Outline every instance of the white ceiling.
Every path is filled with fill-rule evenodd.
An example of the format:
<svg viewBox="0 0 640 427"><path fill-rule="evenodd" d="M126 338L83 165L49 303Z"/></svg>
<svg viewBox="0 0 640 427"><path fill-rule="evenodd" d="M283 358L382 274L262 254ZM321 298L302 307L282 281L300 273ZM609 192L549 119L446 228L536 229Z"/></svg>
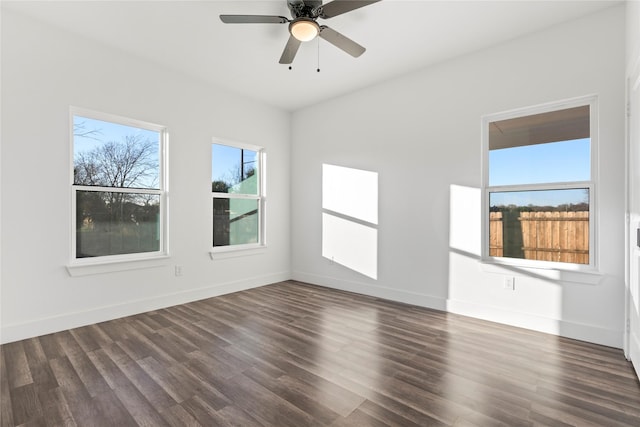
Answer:
<svg viewBox="0 0 640 427"><path fill-rule="evenodd" d="M230 90L287 110L291 111L371 85L457 56L484 48L621 3L614 0L554 1L479 1L385 0L331 19L320 21L368 48L360 58L353 58L323 40L315 40L302 45L291 69L277 62L288 38L287 24L223 24L217 17L221 14L254 14L290 16L285 0L187 1L4 1L1 7L13 10L177 70L194 78L220 85ZM318 59L321 71L317 73Z"/></svg>

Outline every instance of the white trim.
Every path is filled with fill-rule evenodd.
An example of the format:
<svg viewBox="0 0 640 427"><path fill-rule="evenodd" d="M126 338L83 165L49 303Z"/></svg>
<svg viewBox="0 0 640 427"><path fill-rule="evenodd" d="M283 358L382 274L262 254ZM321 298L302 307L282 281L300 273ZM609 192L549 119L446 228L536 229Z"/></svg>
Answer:
<svg viewBox="0 0 640 427"><path fill-rule="evenodd" d="M74 115L102 121L110 122L143 129L157 132L161 132L166 129L166 126L140 120L103 112L70 105L71 129L73 131L73 117ZM70 137L74 136L72 131Z"/></svg>
<svg viewBox="0 0 640 427"><path fill-rule="evenodd" d="M209 196L209 206L210 212L209 219L209 253L211 260L229 258L249 255L253 255L255 250L260 250L266 247L266 152L265 148L260 146L214 137L212 137L210 158L213 159L213 145L220 145L256 152L258 169L257 180L257 194L229 193L223 193L210 191ZM257 200L258 204L258 243L218 246L213 246L213 200L216 198L252 200ZM210 178L214 174L210 170ZM210 166L213 167L213 161Z"/></svg>
<svg viewBox="0 0 640 427"><path fill-rule="evenodd" d="M631 361L636 373L636 375L640 380L640 337L634 333L630 333L628 340L629 340L628 345L629 346L628 355L627 359Z"/></svg>
<svg viewBox="0 0 640 427"><path fill-rule="evenodd" d="M113 187L95 186L73 185L73 188L76 190L92 192L112 192L134 194L143 194L162 195L162 190L158 189L139 188L129 187Z"/></svg>
<svg viewBox="0 0 640 427"><path fill-rule="evenodd" d="M500 264L504 266L575 271L587 274L598 274L599 258L599 251L597 247L597 237L599 216L597 208L598 156L598 98L596 94L580 97L501 112L482 116L481 121L481 153L482 221L481 231L482 237L481 262L491 264ZM590 105L590 161L591 177L590 181L580 181L557 183L489 186L489 124L492 122L567 109L586 105ZM489 255L489 194L497 192L539 190L571 189L588 188L590 216L589 221L589 264L578 264L542 261L503 257L493 257Z"/></svg>
<svg viewBox="0 0 640 427"><path fill-rule="evenodd" d="M69 106L69 139L71 204L70 251L70 260L67 270L71 276L126 270L132 269L133 264L128 263L144 260L155 259L161 260L167 257L169 253L168 244L169 230L168 225L169 207L168 188L169 184L168 165L168 147L169 135L166 126L74 106ZM159 188L133 188L74 185L74 116L83 117L132 127L157 132L159 136L158 146L159 164ZM160 204L159 213L159 250L151 252L99 256L88 258L76 258L76 195L78 190L86 191L146 194L158 195Z"/></svg>
<svg viewBox="0 0 640 427"><path fill-rule="evenodd" d="M444 298L384 287L371 283L341 279L333 277L298 271L293 271L292 276L293 280L345 291L376 297L403 303L442 311L446 311L446 301Z"/></svg>
<svg viewBox="0 0 640 427"><path fill-rule="evenodd" d="M603 328L560 319L545 318L525 313L507 310L502 308L449 299L383 287L368 283L353 281L298 271L293 271L292 276L293 280L370 296L432 309L466 316L555 335L592 342L613 347L620 348L622 341L622 331Z"/></svg>
<svg viewBox="0 0 640 427"><path fill-rule="evenodd" d="M538 264L514 266L513 264L501 262L502 258L494 258L491 260L482 262L479 264L481 271L496 274L507 274L512 276L535 277L545 280L551 280L556 282L577 283L589 285L599 285L606 276L595 270L568 270L566 265L559 263L548 262L543 265ZM568 266L573 266L576 264L570 264Z"/></svg>
<svg viewBox="0 0 640 427"><path fill-rule="evenodd" d="M483 115L482 118L483 125L488 125L489 122L499 121L543 113L563 110L583 106L590 105L597 102L598 98L597 94L592 94L558 101L554 101L525 107L512 109L500 112ZM483 139L486 139L486 134L483 132ZM591 111L592 115L595 111ZM590 131L594 131L592 127Z"/></svg>
<svg viewBox="0 0 640 427"><path fill-rule="evenodd" d="M593 184L589 181L576 181L574 182L548 183L538 184L510 185L493 186L485 188L491 192L509 192L524 191L547 190L583 189L587 188L592 190Z"/></svg>
<svg viewBox="0 0 640 427"><path fill-rule="evenodd" d="M262 198L258 195L256 195L237 193L228 193L212 192L212 198L227 199L236 199L255 200L259 200Z"/></svg>
<svg viewBox="0 0 640 427"><path fill-rule="evenodd" d="M531 314L513 311L498 307L483 305L464 301L448 299L446 311L453 313L512 326L525 328L531 330L612 347L621 348L622 344L623 331L604 328L597 326L579 323L561 319L556 319L536 316Z"/></svg>
<svg viewBox="0 0 640 427"><path fill-rule="evenodd" d="M149 253L149 257L142 257L133 259L129 256L126 258L118 258L114 256L110 257L99 257L102 258L109 258L111 259L91 262L93 258L85 258L76 263L66 266L67 271L71 277L78 277L97 274L101 274L149 268L163 267L167 265L170 257L159 253ZM86 263L81 261L87 260ZM138 255L145 255L143 254L135 254Z"/></svg>
<svg viewBox="0 0 640 427"><path fill-rule="evenodd" d="M183 291L169 293L154 297L128 301L124 303L98 307L92 309L43 318L21 323L3 324L0 333L0 343L3 344L24 339L74 328L146 312L240 291L288 280L290 279L290 274L287 270L262 276L251 277L241 280L215 284L206 284L199 288Z"/></svg>
<svg viewBox="0 0 640 427"><path fill-rule="evenodd" d="M266 245L253 244L249 245L240 245L217 247L209 251L209 253L211 260L218 260L241 257L256 255L262 255L266 253Z"/></svg>
<svg viewBox="0 0 640 427"><path fill-rule="evenodd" d="M258 145L241 142L234 140L216 137L212 137L212 145L215 144L228 146L230 147L259 152L260 151L264 150L264 148Z"/></svg>

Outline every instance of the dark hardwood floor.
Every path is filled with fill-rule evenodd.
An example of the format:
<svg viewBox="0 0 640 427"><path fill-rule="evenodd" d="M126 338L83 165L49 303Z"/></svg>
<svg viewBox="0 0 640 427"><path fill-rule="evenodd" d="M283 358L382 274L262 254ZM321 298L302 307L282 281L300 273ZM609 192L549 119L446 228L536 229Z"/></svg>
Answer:
<svg viewBox="0 0 640 427"><path fill-rule="evenodd" d="M373 298L290 281L3 345L1 349L1 426L53 426L275 426L279 427L328 426L640 426L640 384L620 350Z"/></svg>

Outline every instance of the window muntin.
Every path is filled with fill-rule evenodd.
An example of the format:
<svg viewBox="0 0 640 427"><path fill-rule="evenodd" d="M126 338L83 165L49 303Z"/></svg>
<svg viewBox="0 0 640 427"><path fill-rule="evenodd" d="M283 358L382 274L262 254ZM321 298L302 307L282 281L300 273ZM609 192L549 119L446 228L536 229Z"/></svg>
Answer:
<svg viewBox="0 0 640 427"><path fill-rule="evenodd" d="M514 264L537 266L553 266L561 268L594 266L594 184L595 124L591 117L595 107L595 98L585 98L572 102L486 117L483 121L485 131L484 206L485 230L483 258Z"/></svg>
<svg viewBox="0 0 640 427"><path fill-rule="evenodd" d="M261 175L262 171L263 153L260 147L230 144L215 142L212 146L212 209L213 213L212 224L212 245L213 249L255 247L263 244L263 237L262 214L264 201Z"/></svg>
<svg viewBox="0 0 640 427"><path fill-rule="evenodd" d="M72 256L74 261L88 261L93 262L137 259L164 255L166 251L164 240L166 226L164 222L166 205L164 178L166 174L163 157L166 134L164 127L106 114L73 108L71 112L73 168L72 188L73 216Z"/></svg>

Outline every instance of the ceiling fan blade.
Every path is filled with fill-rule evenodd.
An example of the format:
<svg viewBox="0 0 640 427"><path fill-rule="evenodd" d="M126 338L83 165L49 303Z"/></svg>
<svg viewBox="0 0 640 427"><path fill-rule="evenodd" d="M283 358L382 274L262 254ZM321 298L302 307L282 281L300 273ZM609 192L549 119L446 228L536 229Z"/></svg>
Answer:
<svg viewBox="0 0 640 427"><path fill-rule="evenodd" d="M288 18L281 16L276 16L254 15L220 15L220 18L223 23L239 24L248 23L273 23L280 24L289 22Z"/></svg>
<svg viewBox="0 0 640 427"><path fill-rule="evenodd" d="M381 0L335 0L322 6L321 12L319 16L325 19L334 17L351 11L380 1Z"/></svg>
<svg viewBox="0 0 640 427"><path fill-rule="evenodd" d="M320 31L319 36L330 43L354 57L358 57L364 53L366 49L362 46L338 32L328 27L323 25Z"/></svg>
<svg viewBox="0 0 640 427"><path fill-rule="evenodd" d="M289 39L285 47L281 57L279 61L280 64L291 64L295 57L300 46L301 42L291 35L290 35Z"/></svg>

